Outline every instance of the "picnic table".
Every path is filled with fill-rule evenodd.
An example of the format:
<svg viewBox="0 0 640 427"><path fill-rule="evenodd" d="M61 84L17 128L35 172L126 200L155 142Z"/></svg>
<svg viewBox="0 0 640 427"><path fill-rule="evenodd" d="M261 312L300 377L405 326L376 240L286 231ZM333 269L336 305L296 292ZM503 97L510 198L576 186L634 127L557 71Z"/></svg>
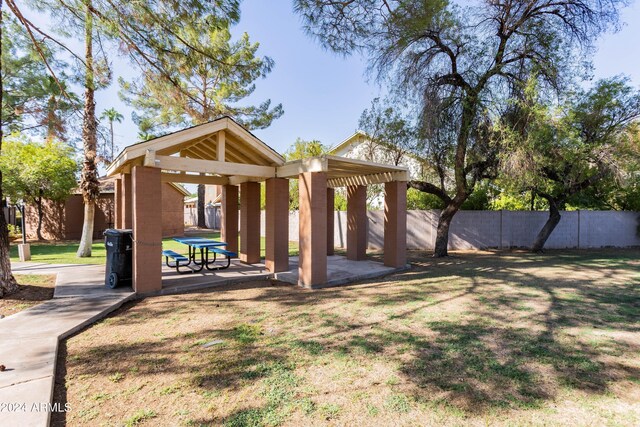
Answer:
<svg viewBox="0 0 640 427"><path fill-rule="evenodd" d="M225 269L229 267L231 262L231 258L237 257L237 254L226 250L227 243L211 239L185 236L186 237L175 237L173 240L188 246L188 256L182 255L170 250L163 250L162 253L165 257L166 265L171 268L176 268L177 272L182 274L187 273L200 272L205 268L211 271ZM217 255L224 255L227 261L227 265L215 265L217 259ZM188 267L188 270L180 270L180 267ZM173 266L169 261L170 257L174 262ZM189 268L192 263L196 268ZM213 259L209 260L212 253ZM199 259L195 256L199 253Z"/></svg>

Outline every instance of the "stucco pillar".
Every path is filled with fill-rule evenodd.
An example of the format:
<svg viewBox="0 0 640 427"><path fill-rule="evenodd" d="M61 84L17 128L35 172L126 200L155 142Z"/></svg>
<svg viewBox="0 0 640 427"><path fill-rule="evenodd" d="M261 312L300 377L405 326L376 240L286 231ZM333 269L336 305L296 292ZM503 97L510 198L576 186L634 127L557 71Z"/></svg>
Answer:
<svg viewBox="0 0 640 427"><path fill-rule="evenodd" d="M222 188L221 215L221 240L227 243L226 249L233 252L238 252L238 187L231 185L224 185Z"/></svg>
<svg viewBox="0 0 640 427"><path fill-rule="evenodd" d="M162 211L159 205L159 196L161 192L161 170L157 168L152 168L141 166L134 166L132 175L133 236L134 240L133 251L133 287L136 293L146 293L161 290L162 286L162 262L161 258L162 244Z"/></svg>
<svg viewBox="0 0 640 427"><path fill-rule="evenodd" d="M239 257L242 262L250 264L260 263L260 183L254 182L246 182L241 184L240 189L240 252Z"/></svg>
<svg viewBox="0 0 640 427"><path fill-rule="evenodd" d="M384 234L384 264L391 267L398 268L406 267L406 222L407 218L406 205L407 182L402 181L390 182L385 184Z"/></svg>
<svg viewBox="0 0 640 427"><path fill-rule="evenodd" d="M132 174L127 173L122 175L122 194L121 201L122 226L123 229L131 229L133 226L132 199ZM154 196L158 197L159 193Z"/></svg>
<svg viewBox="0 0 640 427"><path fill-rule="evenodd" d="M335 216L334 212L335 208L335 192L334 188L327 188L327 255L329 256L334 255L334 222Z"/></svg>
<svg viewBox="0 0 640 427"><path fill-rule="evenodd" d="M367 225L368 221L367 214L366 193L367 187L360 185L347 187L347 258L350 260L366 260L367 238Z"/></svg>
<svg viewBox="0 0 640 427"><path fill-rule="evenodd" d="M299 262L299 285L307 287L321 286L327 282L327 210L326 172L307 172L299 175L299 247L300 251Z"/></svg>
<svg viewBox="0 0 640 427"><path fill-rule="evenodd" d="M115 179L114 180L114 228L119 229L123 229L122 206L122 178L120 177Z"/></svg>
<svg viewBox="0 0 640 427"><path fill-rule="evenodd" d="M289 270L289 256L288 251L289 229L289 183L288 179L280 178L271 178L266 180L265 238L266 242L265 260L266 268L273 273Z"/></svg>

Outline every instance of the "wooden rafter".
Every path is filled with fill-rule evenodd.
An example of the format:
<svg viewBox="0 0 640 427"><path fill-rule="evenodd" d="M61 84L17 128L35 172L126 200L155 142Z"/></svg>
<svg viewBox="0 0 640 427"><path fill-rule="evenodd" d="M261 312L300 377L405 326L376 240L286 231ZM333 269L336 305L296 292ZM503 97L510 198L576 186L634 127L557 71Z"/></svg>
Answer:
<svg viewBox="0 0 640 427"><path fill-rule="evenodd" d="M227 119L228 123L228 130L236 136L245 141L254 149L262 154L265 158L274 163L280 165L284 164L285 162L284 158L264 144L264 143L243 128L233 120Z"/></svg>
<svg viewBox="0 0 640 427"><path fill-rule="evenodd" d="M208 141L203 141L203 142L195 146L197 148L203 152L206 153L206 159L215 160L217 160L217 156L215 146L213 147L205 142L207 142Z"/></svg>
<svg viewBox="0 0 640 427"><path fill-rule="evenodd" d="M356 176L335 178L327 180L327 186L331 188L361 185L366 185L379 184L396 181L408 181L408 175L406 171L401 172L390 172L366 175L360 175Z"/></svg>
<svg viewBox="0 0 640 427"><path fill-rule="evenodd" d="M251 145L244 141L238 138L233 135L226 135L226 142L228 142L228 148L227 152L231 151L235 152L242 157L246 158L246 162L252 164L262 164L267 165L272 163L272 161L265 158L254 150Z"/></svg>
<svg viewBox="0 0 640 427"><path fill-rule="evenodd" d="M209 155L204 150L197 146L193 146L189 148L189 152L196 153L199 159L209 159Z"/></svg>
<svg viewBox="0 0 640 427"><path fill-rule="evenodd" d="M251 164L257 164L262 165L265 163L263 162L256 162L252 160L247 156L246 151L244 151L232 148L234 146L230 145L226 151L226 157L229 158L232 156L238 159L238 162L242 163Z"/></svg>

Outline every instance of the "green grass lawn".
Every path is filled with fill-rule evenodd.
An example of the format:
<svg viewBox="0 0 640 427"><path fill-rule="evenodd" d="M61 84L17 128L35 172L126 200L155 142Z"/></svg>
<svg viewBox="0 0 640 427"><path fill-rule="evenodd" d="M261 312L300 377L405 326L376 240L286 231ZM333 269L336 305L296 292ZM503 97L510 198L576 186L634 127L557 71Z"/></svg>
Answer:
<svg viewBox="0 0 640 427"><path fill-rule="evenodd" d="M104 264L106 259L106 253L104 241L100 240L93 243L92 248L92 256L88 258L80 258L76 257L79 242L75 241L61 242L31 242L31 249L32 261L36 262L60 264ZM164 249L170 249L180 253L187 253L187 247L183 244L177 242L170 238L164 238L162 244ZM205 233L199 234L194 234L193 237L204 237L214 239L220 239L220 233ZM290 256L298 255L298 246L297 242L289 242L289 250ZM12 244L10 254L12 261L19 261L17 246ZM265 257L265 238L261 237L261 256Z"/></svg>
<svg viewBox="0 0 640 427"><path fill-rule="evenodd" d="M455 254L447 259L434 259L422 252L410 252L411 270L363 283L315 291L264 281L181 295L151 297L131 304L61 344L64 348L54 401L70 404L72 410L65 414L68 425L122 425L137 419L152 425L299 426L339 425L402 426L429 425L458 426L638 426L640 417L640 250L618 251L549 251L545 254L476 252Z"/></svg>
<svg viewBox="0 0 640 427"><path fill-rule="evenodd" d="M30 242L31 252L31 261L36 262L59 264L104 264L106 256L105 246L103 241L95 242L92 246L92 257L88 258L80 258L76 257L79 241L67 241L63 242ZM10 246L10 256L12 261L19 262L17 244Z"/></svg>

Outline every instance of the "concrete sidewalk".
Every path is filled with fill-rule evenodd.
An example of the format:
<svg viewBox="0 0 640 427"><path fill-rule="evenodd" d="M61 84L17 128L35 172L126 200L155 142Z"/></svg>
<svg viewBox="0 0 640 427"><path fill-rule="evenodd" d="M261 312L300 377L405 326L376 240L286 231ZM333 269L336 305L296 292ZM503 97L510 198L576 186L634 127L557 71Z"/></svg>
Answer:
<svg viewBox="0 0 640 427"><path fill-rule="evenodd" d="M63 339L101 318L135 296L130 288L109 289L104 284L104 266L92 265L73 266L30 263L15 263L12 270L16 273L41 274L57 274L56 286L53 299L0 320L0 364L5 365L6 371L0 373L0 426L48 426L49 422L55 377L56 359L59 340Z"/></svg>

